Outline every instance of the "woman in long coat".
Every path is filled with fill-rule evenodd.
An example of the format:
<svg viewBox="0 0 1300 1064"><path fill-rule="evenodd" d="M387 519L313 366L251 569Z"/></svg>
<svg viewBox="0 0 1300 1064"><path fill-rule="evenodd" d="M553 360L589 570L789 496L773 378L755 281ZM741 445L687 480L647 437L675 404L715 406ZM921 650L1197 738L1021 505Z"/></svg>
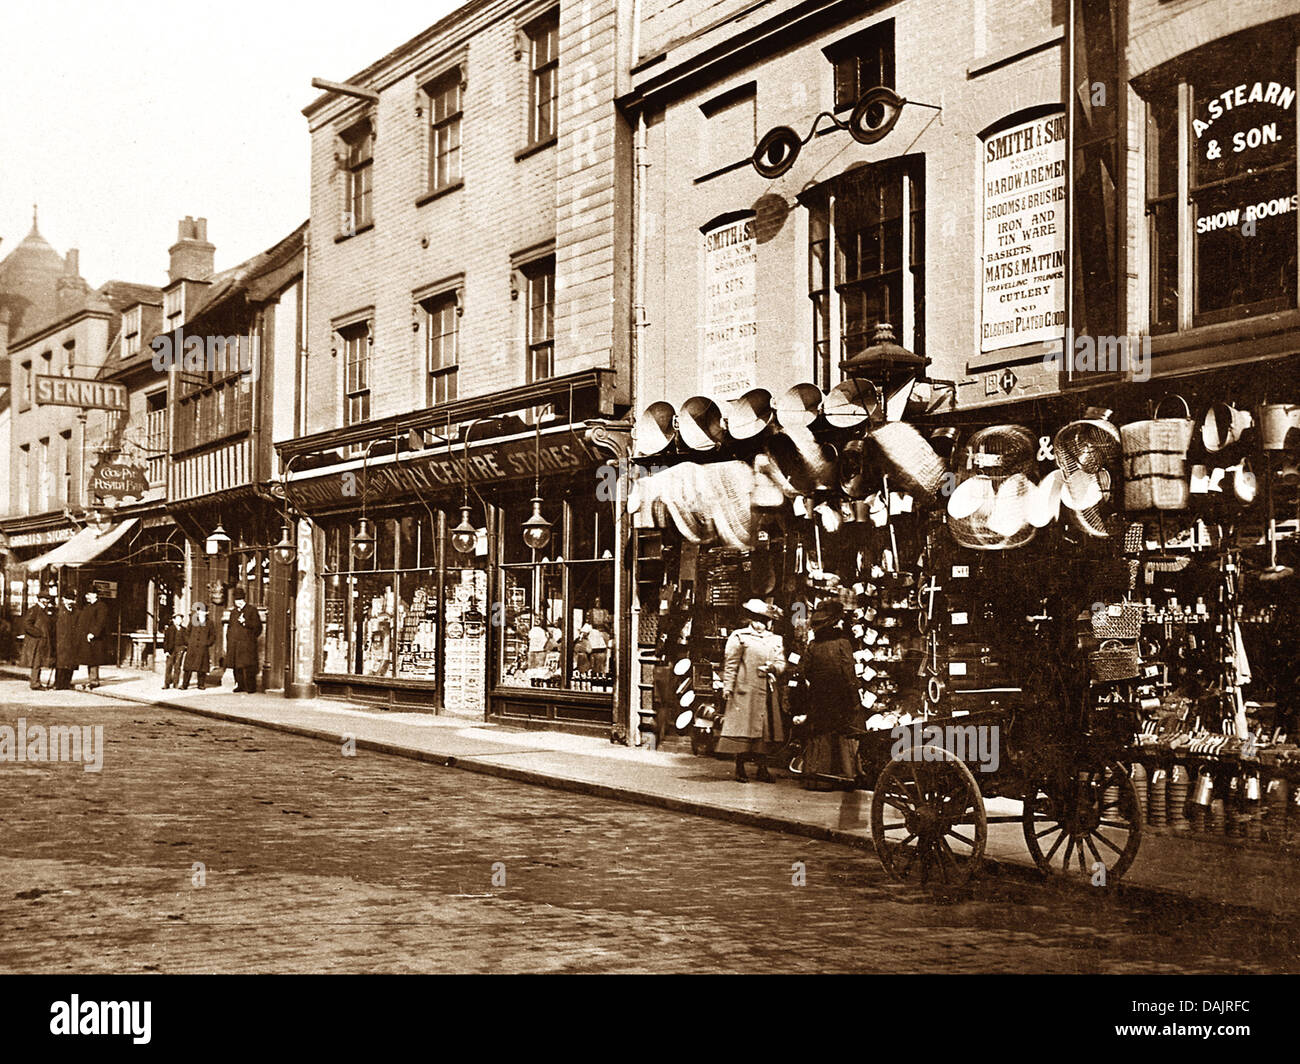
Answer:
<svg viewBox="0 0 1300 1064"><path fill-rule="evenodd" d="M726 643L723 675L724 717L717 751L736 755L735 780L746 783L745 760L755 760L758 766L757 779L761 782L773 782L767 767L767 755L785 741L783 716L784 685L776 682L785 666L783 640L768 628L773 614L770 606L758 599L750 599L743 607L750 621L747 627L732 632Z"/></svg>
<svg viewBox="0 0 1300 1064"><path fill-rule="evenodd" d="M807 685L806 696L809 740L804 749L804 781L808 789L831 789L836 786L852 787L857 779L857 743L843 734L855 725L862 710L851 644L840 626L844 608L837 600L831 600L814 608L810 621L812 636L803 663L803 674Z"/></svg>
<svg viewBox="0 0 1300 1064"><path fill-rule="evenodd" d="M185 629L184 643L185 649L182 689L188 689L192 675L197 671L198 677L198 688L203 691L210 669L210 657L211 647L218 641L216 628L207 611L206 603L195 603L191 624Z"/></svg>

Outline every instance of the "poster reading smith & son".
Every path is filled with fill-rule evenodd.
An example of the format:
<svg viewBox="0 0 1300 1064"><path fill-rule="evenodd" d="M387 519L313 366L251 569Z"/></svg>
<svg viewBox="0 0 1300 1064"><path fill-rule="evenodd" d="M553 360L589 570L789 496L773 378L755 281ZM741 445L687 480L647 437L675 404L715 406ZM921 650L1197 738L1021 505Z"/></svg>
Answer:
<svg viewBox="0 0 1300 1064"><path fill-rule="evenodd" d="M983 143L983 240L981 350L985 352L1061 338L1065 323L1066 123L1064 113L1040 117L990 134Z"/></svg>

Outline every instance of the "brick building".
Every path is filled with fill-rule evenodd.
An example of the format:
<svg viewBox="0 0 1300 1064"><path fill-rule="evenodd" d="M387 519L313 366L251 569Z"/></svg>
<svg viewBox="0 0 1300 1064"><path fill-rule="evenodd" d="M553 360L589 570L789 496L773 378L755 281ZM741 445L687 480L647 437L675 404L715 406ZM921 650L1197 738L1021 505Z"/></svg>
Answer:
<svg viewBox="0 0 1300 1064"><path fill-rule="evenodd" d="M630 6L607 0L567 4L474 0L306 107L312 142L312 235L307 260L307 349L299 369L302 403L293 438L276 440L287 469L288 498L317 528L299 532L298 671L302 688L471 715L618 730L625 641L617 630L623 594L616 506L596 496L608 420L622 415L630 398L628 304L630 154L627 127L612 101L626 80ZM535 494L552 531L547 545L526 549L521 532Z"/></svg>

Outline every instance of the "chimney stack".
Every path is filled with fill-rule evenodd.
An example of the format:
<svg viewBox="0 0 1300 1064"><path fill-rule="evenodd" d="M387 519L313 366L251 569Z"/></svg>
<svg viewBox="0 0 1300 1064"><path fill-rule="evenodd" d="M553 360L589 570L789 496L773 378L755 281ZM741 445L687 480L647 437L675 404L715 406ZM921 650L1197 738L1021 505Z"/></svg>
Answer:
<svg viewBox="0 0 1300 1064"><path fill-rule="evenodd" d="M56 281L56 312L59 318L69 314L84 306L89 287L79 273L79 250L74 248L69 250L65 257L63 275Z"/></svg>
<svg viewBox="0 0 1300 1064"><path fill-rule="evenodd" d="M214 259L215 247L207 241L207 218L196 219L188 216L178 223L178 240L169 250L170 257L169 276L170 282L185 280L204 282L210 279L214 271Z"/></svg>

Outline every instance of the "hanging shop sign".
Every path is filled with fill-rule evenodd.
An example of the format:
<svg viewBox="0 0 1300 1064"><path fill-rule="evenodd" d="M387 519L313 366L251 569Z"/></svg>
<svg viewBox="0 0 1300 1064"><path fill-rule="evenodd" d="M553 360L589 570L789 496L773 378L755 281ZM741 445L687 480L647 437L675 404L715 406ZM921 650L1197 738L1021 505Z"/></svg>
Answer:
<svg viewBox="0 0 1300 1064"><path fill-rule="evenodd" d="M141 499L147 491L147 477L143 468L124 461L102 461L93 467L88 484L88 491L94 506L119 503L127 499Z"/></svg>
<svg viewBox="0 0 1300 1064"><path fill-rule="evenodd" d="M37 405L66 406L114 411L124 411L128 410L127 389L122 385L100 381L49 375L36 375L35 401Z"/></svg>
<svg viewBox="0 0 1300 1064"><path fill-rule="evenodd" d="M117 595L118 583L115 581L101 580L93 580L91 583L91 588L96 591L100 598L109 599L116 599Z"/></svg>
<svg viewBox="0 0 1300 1064"><path fill-rule="evenodd" d="M704 272L704 317L700 366L700 391L721 398L737 397L755 386L757 377L757 323L755 218L751 215L714 225L703 230Z"/></svg>
<svg viewBox="0 0 1300 1064"><path fill-rule="evenodd" d="M1026 344L1061 339L1065 325L1066 139L1066 120L1063 113L1041 117L988 134L983 143L983 258L981 351L987 352Z"/></svg>

